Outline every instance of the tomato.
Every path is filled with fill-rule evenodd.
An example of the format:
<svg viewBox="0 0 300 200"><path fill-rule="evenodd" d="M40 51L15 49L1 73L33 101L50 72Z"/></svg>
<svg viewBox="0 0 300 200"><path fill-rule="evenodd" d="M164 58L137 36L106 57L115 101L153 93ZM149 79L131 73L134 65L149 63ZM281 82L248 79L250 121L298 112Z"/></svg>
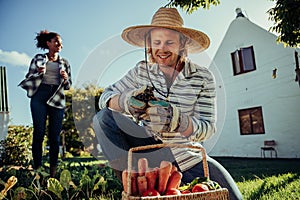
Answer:
<svg viewBox="0 0 300 200"><path fill-rule="evenodd" d="M157 190L153 189L148 189L150 190L145 190L147 191L143 192L142 196L145 196L143 197L148 196L160 196L160 194Z"/></svg>
<svg viewBox="0 0 300 200"><path fill-rule="evenodd" d="M172 188L170 189L168 189L165 193L165 195L180 195L181 193L178 189Z"/></svg>
<svg viewBox="0 0 300 200"><path fill-rule="evenodd" d="M198 192L202 192L209 191L209 189L207 185L200 183L196 184L192 189L193 194L194 193Z"/></svg>
<svg viewBox="0 0 300 200"><path fill-rule="evenodd" d="M183 194L187 194L192 193L188 190L182 190L184 191L180 191L182 195Z"/></svg>

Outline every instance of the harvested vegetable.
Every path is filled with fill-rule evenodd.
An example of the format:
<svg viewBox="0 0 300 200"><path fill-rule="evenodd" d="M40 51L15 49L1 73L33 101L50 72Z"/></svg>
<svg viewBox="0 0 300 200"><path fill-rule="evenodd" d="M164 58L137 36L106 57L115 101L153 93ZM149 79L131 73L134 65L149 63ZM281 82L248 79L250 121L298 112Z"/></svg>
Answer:
<svg viewBox="0 0 300 200"><path fill-rule="evenodd" d="M158 191L160 194L164 194L165 191L167 186L168 180L170 176L170 173L172 169L172 163L168 161L162 161L160 165L159 173L158 184Z"/></svg>
<svg viewBox="0 0 300 200"><path fill-rule="evenodd" d="M148 190L155 189L157 181L158 174L158 170L160 170L156 167L157 168L148 168L148 169L145 174L145 175L147 179L147 188Z"/></svg>
<svg viewBox="0 0 300 200"><path fill-rule="evenodd" d="M167 186L167 188L165 189L169 190L175 188L176 190L179 186L181 182L182 177L182 173L178 171L174 171L169 178Z"/></svg>

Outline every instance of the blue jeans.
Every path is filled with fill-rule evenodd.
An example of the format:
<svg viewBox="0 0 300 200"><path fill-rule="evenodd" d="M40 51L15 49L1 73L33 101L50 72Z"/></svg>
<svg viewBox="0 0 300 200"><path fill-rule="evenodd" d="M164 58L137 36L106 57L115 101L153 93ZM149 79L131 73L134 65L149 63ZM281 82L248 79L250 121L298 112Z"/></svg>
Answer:
<svg viewBox="0 0 300 200"><path fill-rule="evenodd" d="M33 132L32 149L32 153L34 164L34 168L36 169L42 165L42 153L43 151L42 146L45 134L47 117L48 117L48 137L50 149L49 148L50 166L57 167L58 159L60 138L60 134L62 127L62 122L64 114L64 109L60 109L50 106L46 102L53 94L56 90L58 86L41 84L38 89L35 95L31 99L30 104L34 130Z"/></svg>
<svg viewBox="0 0 300 200"><path fill-rule="evenodd" d="M127 166L127 153L130 148L140 146L161 143L160 141L156 141L153 137L149 136L143 127L138 125L130 119L120 113L109 110L111 109L104 108L96 114L93 121L94 129L100 145L105 156L109 161L120 160L125 163L118 163L116 170L123 171ZM210 179L216 181L223 187L228 189L232 200L238 199L242 199L242 196L232 177L224 167L211 157L207 157L210 175ZM149 150L133 154L133 166L136 166L137 158L144 157L148 158L150 168L151 167L157 167L162 160L166 160L171 161L174 165L178 167L173 155L169 148L164 148L157 150ZM190 183L195 177L203 176L203 166L201 162L190 169L181 173L183 173L182 183Z"/></svg>

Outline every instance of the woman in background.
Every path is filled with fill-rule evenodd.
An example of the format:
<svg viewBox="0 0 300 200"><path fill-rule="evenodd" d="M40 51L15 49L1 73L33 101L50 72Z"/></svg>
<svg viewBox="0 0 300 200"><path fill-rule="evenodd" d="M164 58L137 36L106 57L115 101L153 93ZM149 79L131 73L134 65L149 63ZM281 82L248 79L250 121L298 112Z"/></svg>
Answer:
<svg viewBox="0 0 300 200"><path fill-rule="evenodd" d="M42 50L48 50L48 52L43 54L38 54L34 56L29 67L29 70L25 77L27 77L18 85L27 90L27 96L31 98L30 105L34 129L33 133L32 150L34 165L34 169L37 169L42 166L42 146L46 129L46 122L48 117L48 135L50 150L49 149L50 161L50 176L53 177L55 176L58 160L60 137L60 133L62 129L62 121L64 116L65 100L64 90L70 89L72 83L71 78L71 70L68 61L60 56L59 53L63 47L61 36L57 33L44 30L37 34L36 38L36 47Z"/></svg>

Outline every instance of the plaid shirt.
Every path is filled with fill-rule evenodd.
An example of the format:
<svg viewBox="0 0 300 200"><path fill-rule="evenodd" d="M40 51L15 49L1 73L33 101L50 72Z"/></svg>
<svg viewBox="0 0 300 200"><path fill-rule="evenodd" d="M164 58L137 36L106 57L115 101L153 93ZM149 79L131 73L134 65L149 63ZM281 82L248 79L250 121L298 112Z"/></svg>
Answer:
<svg viewBox="0 0 300 200"><path fill-rule="evenodd" d="M178 75L174 81L170 89L169 102L177 107L182 113L191 117L193 125L193 134L189 137L184 137L179 132L165 133L158 133L152 132L151 134L157 137L165 143L182 143L196 145L201 145L201 141L208 139L216 130L215 123L216 119L215 106L215 99L216 95L214 75L205 67L201 67L187 60L183 69ZM106 89L100 98L99 104L100 108L105 107L110 98L128 89L137 89L145 85L151 86L147 72L145 62L140 62L122 78L114 84L106 88ZM178 164L181 170L184 171L192 167L201 161L202 158L200 153L189 149L183 149L173 148L171 149ZM167 85L164 75L157 64L149 64L149 75L155 87L162 93L167 94ZM154 95L160 99L166 99L155 90L154 91Z"/></svg>
<svg viewBox="0 0 300 200"><path fill-rule="evenodd" d="M27 91L27 96L30 98L35 94L42 81L44 74L45 73L39 73L38 71L37 60L43 60L47 64L48 60L47 54L38 54L37 53L31 61L31 62L28 73L26 74L25 79L20 82L18 86L20 86L21 87ZM65 69L68 75L68 80L66 81L65 82L62 78L60 84L58 88L52 96L48 99L47 104L54 107L62 109L65 108L65 97L64 90L69 90L72 84L71 77L71 71L70 66L67 60L59 56L58 59L59 67Z"/></svg>

